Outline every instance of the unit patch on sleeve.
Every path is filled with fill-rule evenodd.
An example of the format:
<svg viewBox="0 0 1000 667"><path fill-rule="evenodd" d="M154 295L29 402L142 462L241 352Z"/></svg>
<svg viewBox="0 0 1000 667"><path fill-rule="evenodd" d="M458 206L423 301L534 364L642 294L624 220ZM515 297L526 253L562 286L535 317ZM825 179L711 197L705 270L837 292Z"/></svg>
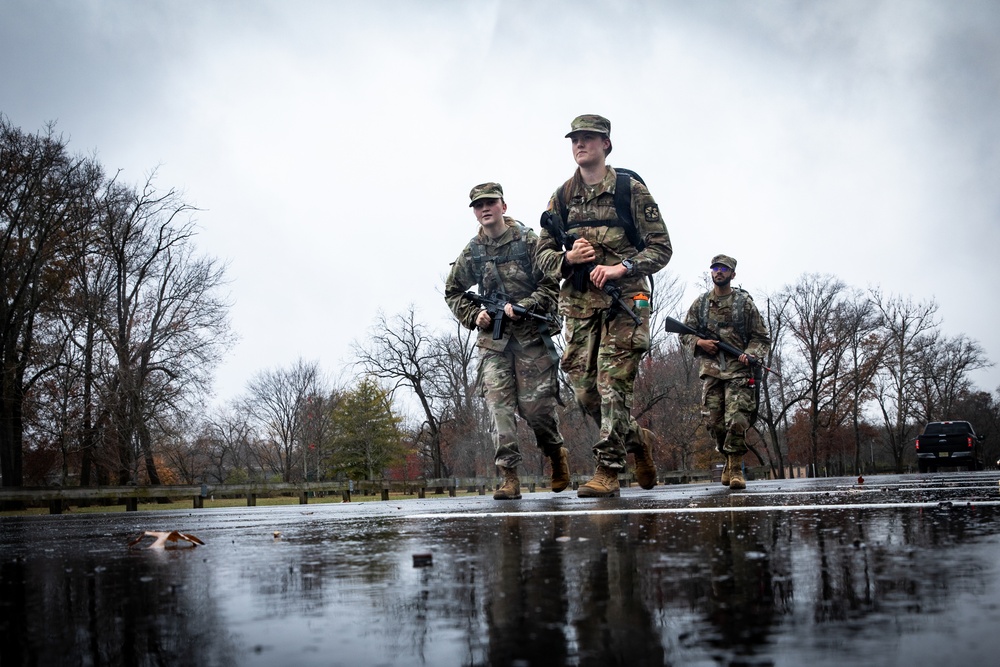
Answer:
<svg viewBox="0 0 1000 667"><path fill-rule="evenodd" d="M644 212L644 217L647 222L656 222L660 220L660 216L658 208L656 204L645 205Z"/></svg>

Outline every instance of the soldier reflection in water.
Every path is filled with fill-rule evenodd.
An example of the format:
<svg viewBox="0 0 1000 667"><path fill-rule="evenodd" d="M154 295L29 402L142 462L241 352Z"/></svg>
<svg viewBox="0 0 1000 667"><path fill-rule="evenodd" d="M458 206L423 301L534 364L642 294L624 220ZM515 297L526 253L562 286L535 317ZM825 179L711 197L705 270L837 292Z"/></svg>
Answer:
<svg viewBox="0 0 1000 667"><path fill-rule="evenodd" d="M660 632L656 629L643 592L644 566L637 561L635 544L654 537L656 518L613 515L590 515L587 522L578 517L553 516L551 527L518 517L508 518L498 539L496 567L490 587L495 592L486 607L489 630L489 664L587 665L598 664L661 665L665 658Z"/></svg>
<svg viewBox="0 0 1000 667"><path fill-rule="evenodd" d="M527 664L566 665L568 639L565 632L567 597L561 554L563 545L556 539L566 533L564 517L553 517L551 533L543 526L538 532L525 525L526 520L518 517L506 517L498 540L495 579L491 588L495 592L485 608L489 630L489 665ZM522 529L529 535L522 539Z"/></svg>
<svg viewBox="0 0 1000 667"><path fill-rule="evenodd" d="M729 514L707 514L686 522L693 530L680 529L675 520L651 515L597 514L543 518L507 517L489 548L494 555L487 570L487 589L494 592L485 605L489 635L489 664L663 665L680 659L700 645L735 659L763 654L770 640L776 615L788 612L791 601L790 578L775 519L736 512ZM701 615L700 628L677 635L673 615L686 616L696 609ZM676 559L668 568L659 565L663 554L680 555L685 569L678 571Z"/></svg>
<svg viewBox="0 0 1000 667"><path fill-rule="evenodd" d="M733 652L734 656L753 656L767 645L775 615L775 590L779 592L782 605L791 597L791 591L785 591L785 577L780 577L777 585L772 576L772 558L780 551L774 547L777 540L774 520L755 514L736 512L727 515L721 514L702 522L703 544L711 546L709 555L711 584L706 616L718 633L710 638L710 645Z"/></svg>
<svg viewBox="0 0 1000 667"><path fill-rule="evenodd" d="M662 632L655 624L646 595L653 595L647 576L648 562L637 559L637 549L656 540L657 519L647 515L594 514L588 517L599 534L591 539L597 540L601 548L589 551L589 561L574 569L584 576L576 588L579 592L574 622L576 629L581 665L666 665ZM652 552L643 549L647 557Z"/></svg>

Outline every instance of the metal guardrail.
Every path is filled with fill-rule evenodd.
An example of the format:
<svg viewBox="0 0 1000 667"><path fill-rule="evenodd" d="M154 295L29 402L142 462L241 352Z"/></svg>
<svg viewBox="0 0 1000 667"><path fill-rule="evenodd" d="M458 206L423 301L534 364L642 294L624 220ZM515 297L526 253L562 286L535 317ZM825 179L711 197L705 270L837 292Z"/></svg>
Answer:
<svg viewBox="0 0 1000 667"><path fill-rule="evenodd" d="M0 501L20 502L34 506L44 503L49 503L50 513L57 514L62 512L64 505L103 500L109 500L125 505L126 511L137 511L139 501L149 502L164 499L191 498L194 509L203 508L205 498L224 497L246 497L248 506L255 506L258 497L277 495L298 495L301 504L307 504L309 496L319 494L339 494L348 502L353 492L371 495L380 493L386 501L390 492L405 493L424 493L427 488L447 490L455 487L457 479L433 480L405 481L343 481L288 483L262 483L140 486L125 485L82 487L36 487L0 488Z"/></svg>
<svg viewBox="0 0 1000 667"><path fill-rule="evenodd" d="M140 501L152 502L161 499L191 498L194 509L204 508L205 498L224 497L245 497L249 506L255 506L258 497L275 495L298 496L300 504L307 504L310 496L339 494L344 502L350 502L352 494L379 495L383 501L388 501L392 493L410 495L425 498L428 492L455 497L461 488L484 496L487 490L499 485L499 477L454 477L450 478L406 480L309 482L137 486L131 485L79 487L0 487L0 502L13 502L36 506L47 503L51 514L61 514L65 506L98 500L109 500L125 505L126 511L137 511ZM674 471L659 475L658 481L663 484L672 484L711 481L712 473L708 471ZM547 489L551 480L546 476L521 476L522 487L532 493L538 488ZM571 479L574 490L590 476L572 475ZM624 487L634 482L631 472L618 477Z"/></svg>

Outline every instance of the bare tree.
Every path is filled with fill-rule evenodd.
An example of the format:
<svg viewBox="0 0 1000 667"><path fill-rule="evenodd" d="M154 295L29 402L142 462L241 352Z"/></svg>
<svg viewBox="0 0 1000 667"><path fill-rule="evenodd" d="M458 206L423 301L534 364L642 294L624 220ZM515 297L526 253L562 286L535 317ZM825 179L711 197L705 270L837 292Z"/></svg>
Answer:
<svg viewBox="0 0 1000 667"><path fill-rule="evenodd" d="M634 390L633 402L635 418L647 424L654 432L663 428L667 423L654 424L650 422L651 413L660 402L669 399L676 399L679 392L685 392L677 384L677 377L668 373L653 373L654 369L662 370L661 364L677 346L677 338L667 334L663 325L663 319L676 310L683 295L683 287L674 275L665 270L657 274L658 281L653 292L650 296L650 350L640 364Z"/></svg>
<svg viewBox="0 0 1000 667"><path fill-rule="evenodd" d="M105 361L112 358L108 340L101 335L104 316L114 293L109 258L95 249L94 240L96 225L90 230L86 244L88 252L77 257L70 265L73 283L71 296L63 313L63 321L78 364L80 424L76 432L77 448L81 454L79 486L90 486L92 474L95 470L98 484L108 484L111 478L111 471L105 466L97 466L101 458L97 450L99 433L96 422L101 417L103 405L100 398Z"/></svg>
<svg viewBox="0 0 1000 667"><path fill-rule="evenodd" d="M962 418L953 410L958 399L972 390L969 373L993 365L986 358L982 345L962 334L952 338L934 337L929 340L918 363L924 370L920 380L922 386L921 395L922 421L929 421Z"/></svg>
<svg viewBox="0 0 1000 667"><path fill-rule="evenodd" d="M442 459L448 462L450 468L477 476L489 476L494 474L494 444L491 436L492 424L485 400L479 389L477 373L478 360L475 352L477 333L462 326L456 320L452 333L435 338L438 354L434 357L435 371L430 376L430 389L436 404L441 406L440 420L442 432Z"/></svg>
<svg viewBox="0 0 1000 667"><path fill-rule="evenodd" d="M780 369L780 375L770 374L765 378L761 390L758 432L764 445L768 459L767 464L778 478L784 478L787 452L787 435L790 414L804 398L803 383L795 372L794 364L788 363L784 350L792 313L790 293L786 292L767 298L764 313L771 339L767 362L768 367Z"/></svg>
<svg viewBox="0 0 1000 667"><path fill-rule="evenodd" d="M338 453L336 440L337 428L334 422L334 416L344 398L344 393L339 390L334 390L326 394L314 394L306 397L302 416L298 447L303 457L303 470L307 481L323 480L335 475L339 472L329 466L329 462L335 459Z"/></svg>
<svg viewBox="0 0 1000 667"><path fill-rule="evenodd" d="M429 375L432 381L430 390L436 400L440 400L447 406L444 412L451 415L474 411L477 383L476 331L467 329L456 321L451 333L433 339L438 351L433 358L436 372Z"/></svg>
<svg viewBox="0 0 1000 667"><path fill-rule="evenodd" d="M684 295L684 285L680 282L679 278L668 269L663 269L653 277L653 289L650 298L650 346L652 350L662 346L669 340L674 339L673 335L666 332L663 324L664 318L673 313L678 312L681 306L680 301Z"/></svg>
<svg viewBox="0 0 1000 667"><path fill-rule="evenodd" d="M291 482L300 469L304 478L306 472L302 467L306 462L296 445L302 442L301 435L303 429L308 399L324 391L318 364L299 359L291 368L261 371L248 383L248 394L243 405L251 420L265 437L262 462L276 467L284 482Z"/></svg>
<svg viewBox="0 0 1000 667"><path fill-rule="evenodd" d="M211 465L211 443L206 439L197 436L193 430L194 425L189 415L175 414L173 422L159 435L156 457L158 471L162 482L168 484L182 483L187 484L194 484L204 481L208 476Z"/></svg>
<svg viewBox="0 0 1000 667"><path fill-rule="evenodd" d="M805 367L805 400L808 412L810 462L815 473L819 462L821 431L828 430L836 426L841 405L842 377L844 370L845 338L840 315L842 297L846 287L844 283L830 275L805 274L789 292L789 303L794 315L789 328L790 339L797 349Z"/></svg>
<svg viewBox="0 0 1000 667"><path fill-rule="evenodd" d="M852 290L842 309L843 331L847 347L846 354L847 369L846 373L847 389L850 394L849 414L855 443L854 469L858 474L862 474L862 448L865 430L862 416L864 407L874 396L872 382L882 365L889 338L877 334L883 325L879 311L866 295L858 290Z"/></svg>
<svg viewBox="0 0 1000 667"><path fill-rule="evenodd" d="M926 370L918 361L939 327L936 315L938 306L934 301L916 302L909 298L884 296L878 289L871 291L871 299L882 315L883 335L887 340L885 363L875 379L876 402L881 413L889 451L893 459L896 472L903 472L903 459L906 447L912 439L914 424L922 418L919 390Z"/></svg>
<svg viewBox="0 0 1000 667"><path fill-rule="evenodd" d="M175 191L160 192L154 187L152 174L140 191L111 181L104 195L96 247L109 261L109 276L114 288L102 325L103 333L114 354L113 374L107 381L105 397L119 456L118 482L137 482L140 463L150 484L160 483L153 455L154 429L166 432L170 415L183 409L183 401L208 389L211 372L231 342L227 318L228 305L219 294L224 282L224 268L213 259L198 257L193 247L194 225L189 216L195 209L183 202Z"/></svg>
<svg viewBox="0 0 1000 667"><path fill-rule="evenodd" d="M237 482L249 478L252 459L251 444L254 436L252 427L238 400L224 407L217 407L206 417L201 426L198 440L204 443L207 454L208 462L205 472L207 478L217 483Z"/></svg>
<svg viewBox="0 0 1000 667"><path fill-rule="evenodd" d="M27 461L24 480L30 485L45 485L57 480L60 485L66 485L76 470L75 466L71 469L71 461L77 453L77 442L74 436L80 428L81 419L79 397L81 382L79 360L75 349L71 346L50 342L50 346L58 348L45 356L54 361L52 369L34 385L24 412L24 424L25 438L32 443L29 456L36 461ZM40 455L57 463L59 470L57 479L53 474L53 469L37 465ZM47 334L40 337L44 339L53 334Z"/></svg>
<svg viewBox="0 0 1000 667"><path fill-rule="evenodd" d="M441 349L433 337L417 319L415 307L411 304L406 313L398 314L390 320L380 310L370 331L370 336L366 344L352 343L358 362L367 374L387 382L391 396L401 388L408 388L416 399L423 417L417 440L431 465L432 475L437 479L449 474L442 458L441 436L443 408L433 389L439 383Z"/></svg>
<svg viewBox="0 0 1000 667"><path fill-rule="evenodd" d="M701 411L701 382L697 374L697 364L693 356L682 348L677 338L663 340L654 347L643 361L635 387L634 401L637 416L655 435L656 445L654 453L658 468L686 470L698 467L698 459L710 454L714 447L710 442L704 429Z"/></svg>
<svg viewBox="0 0 1000 667"><path fill-rule="evenodd" d="M42 134L28 135L13 126L0 114L0 289L0 429L0 471L3 486L21 486L23 481L23 411L25 398L33 385L51 370L53 361L39 356L36 349L36 331L45 310L63 297L68 276L62 267L66 260L84 249L78 238L90 223L92 212L88 205L104 176L95 161L70 156L61 137L56 137L52 124Z"/></svg>

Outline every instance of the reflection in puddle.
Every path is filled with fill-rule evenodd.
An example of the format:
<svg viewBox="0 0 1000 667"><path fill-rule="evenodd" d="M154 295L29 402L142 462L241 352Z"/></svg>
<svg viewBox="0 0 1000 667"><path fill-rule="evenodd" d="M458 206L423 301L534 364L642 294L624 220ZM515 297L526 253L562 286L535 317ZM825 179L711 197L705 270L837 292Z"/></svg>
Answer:
<svg viewBox="0 0 1000 667"><path fill-rule="evenodd" d="M902 654L914 665L933 658L921 641L929 625L955 630L941 618L968 618L968 624L998 622L997 507L991 506L892 508L867 506L793 510L744 507L734 496L732 509L709 511L443 515L432 517L351 517L339 513L279 514L270 523L263 512L237 522L220 513L193 526L206 545L184 551L127 550L125 537L135 526L93 520L50 522L5 521L0 567L1 664L59 664L69 655L78 664L155 663L213 665L284 664L633 664L892 664ZM984 655L999 641L984 631L983 641L947 649L953 660ZM413 554L431 554L431 564L415 568Z"/></svg>

